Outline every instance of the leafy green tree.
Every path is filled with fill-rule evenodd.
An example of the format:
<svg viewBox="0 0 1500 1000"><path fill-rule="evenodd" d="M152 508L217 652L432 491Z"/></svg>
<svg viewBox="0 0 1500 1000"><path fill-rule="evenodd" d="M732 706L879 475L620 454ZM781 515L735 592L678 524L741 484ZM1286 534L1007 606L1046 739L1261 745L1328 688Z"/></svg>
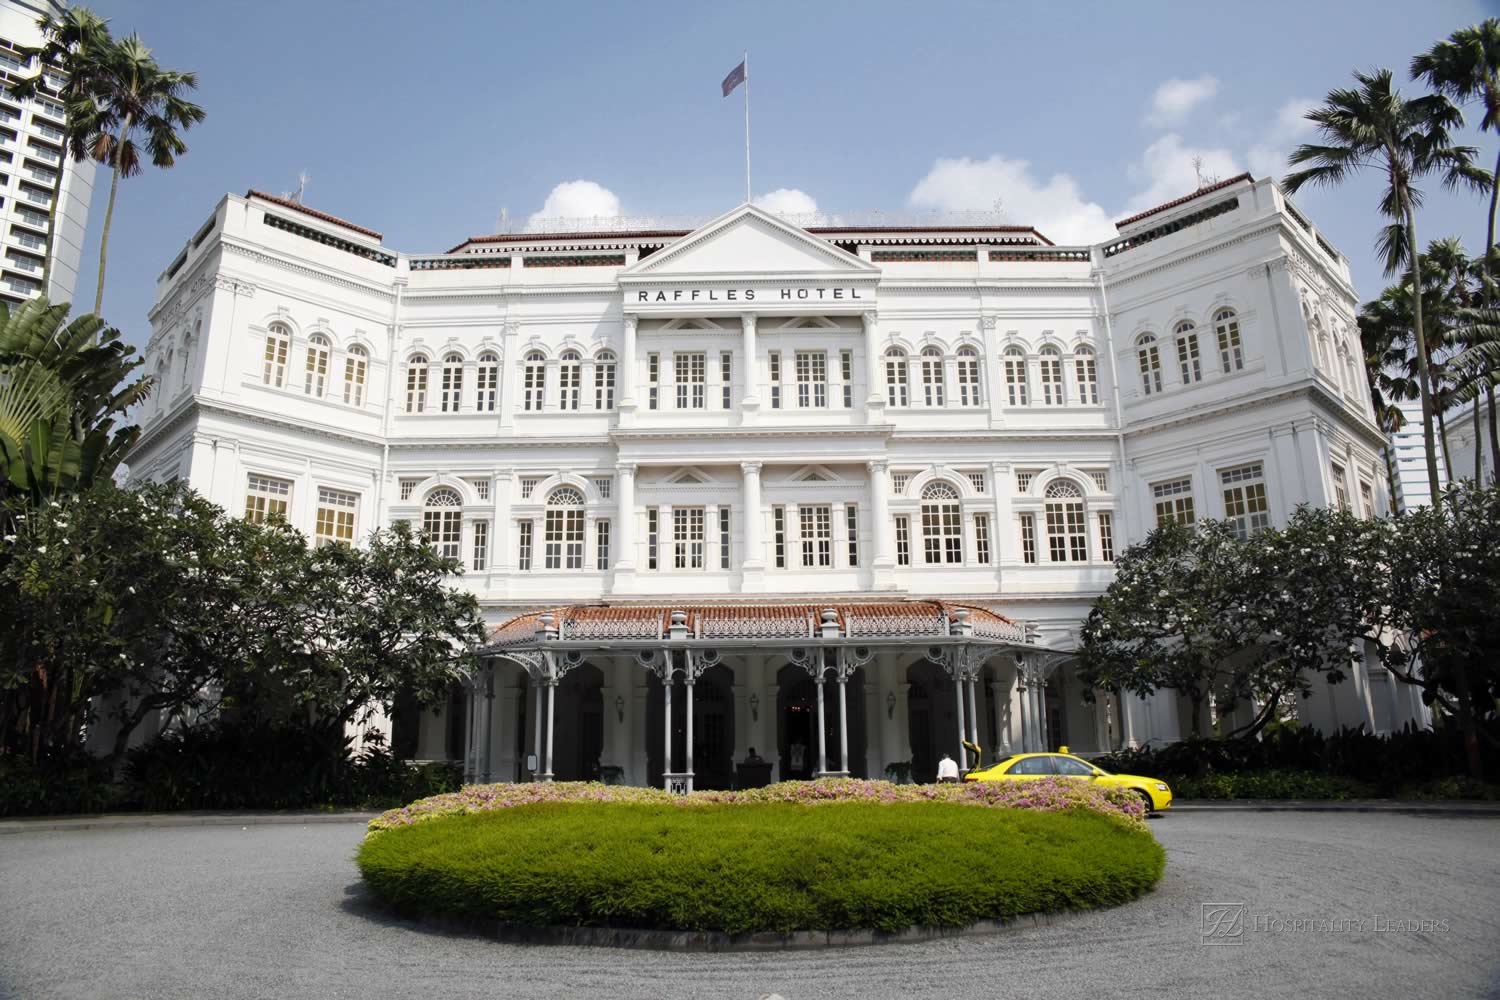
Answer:
<svg viewBox="0 0 1500 1000"><path fill-rule="evenodd" d="M1448 187L1464 186L1488 191L1493 178L1472 163L1474 148L1455 144L1450 135L1463 121L1460 111L1444 96L1437 93L1407 100L1394 88L1391 71L1381 69L1368 73L1355 73L1358 88L1331 90L1324 105L1308 113L1307 118L1317 126L1322 143L1300 145L1290 156L1292 165L1308 165L1287 175L1283 183L1293 193L1307 185L1336 186L1363 170L1376 170L1384 176L1379 211L1389 221L1377 241L1388 276L1406 267L1410 276L1413 323L1429 482L1434 497L1440 492L1434 433L1434 410L1429 371L1429 343L1424 325L1416 215L1424 197L1417 183L1434 174Z"/></svg>
<svg viewBox="0 0 1500 1000"><path fill-rule="evenodd" d="M66 106L71 131L95 137L91 156L111 168L111 182L102 231L98 283L93 312L101 311L112 217L120 179L141 173L143 150L157 168L170 168L187 149L182 133L206 117L204 110L185 96L198 85L195 73L163 69L139 37L133 34L102 49L89 65L89 91Z"/></svg>
<svg viewBox="0 0 1500 1000"><path fill-rule="evenodd" d="M66 106L88 98L94 87L100 54L112 43L106 22L86 7L68 7L56 16L46 13L37 21L44 41L41 46L23 49L23 53L34 61L38 72L9 85L9 93L15 98L25 100L55 93ZM59 160L53 182L42 275L44 295L52 265L57 213L65 164ZM78 127L69 117L65 126L63 157L70 155L76 161L85 160L98 137ZM60 91L53 91L46 80L49 70L62 75L63 85Z"/></svg>
<svg viewBox="0 0 1500 1000"><path fill-rule="evenodd" d="M65 324L70 306L51 304L39 296L12 310L0 303L0 504L19 500L34 507L48 498L109 480L139 435L139 427L121 422L131 406L145 399L152 385L148 377L131 378L142 361L99 316L85 315ZM9 524L16 507L0 507L0 528Z"/></svg>
<svg viewBox="0 0 1500 1000"><path fill-rule="evenodd" d="M1478 101L1484 110L1479 124L1482 131L1500 134L1500 19L1490 18L1479 24L1460 29L1412 60L1411 75L1462 104ZM1495 168L1491 173L1486 248L1481 270L1484 281L1482 306L1488 309L1496 305L1496 221L1500 200L1500 152L1497 152ZM1497 426L1495 387L1496 377L1492 371L1482 386L1488 406L1489 437L1493 468L1500 470L1500 430Z"/></svg>
<svg viewBox="0 0 1500 1000"><path fill-rule="evenodd" d="M1091 688L1121 689L1144 697L1167 687L1187 697L1192 706L1191 733L1201 737L1203 710L1211 693L1225 712L1247 698L1263 698L1271 693L1261 681L1263 655L1256 647L1261 618L1245 604L1246 587L1262 572L1228 523L1204 521L1192 529L1172 522L1162 526L1117 558L1115 579L1096 603L1082 628L1079 678Z"/></svg>

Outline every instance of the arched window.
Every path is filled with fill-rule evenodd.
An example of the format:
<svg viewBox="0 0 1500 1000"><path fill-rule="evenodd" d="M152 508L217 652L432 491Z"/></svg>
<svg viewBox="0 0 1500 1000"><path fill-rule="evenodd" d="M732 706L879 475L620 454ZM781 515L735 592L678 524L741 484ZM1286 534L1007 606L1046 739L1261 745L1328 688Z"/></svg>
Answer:
<svg viewBox="0 0 1500 1000"><path fill-rule="evenodd" d="M959 500L960 494L954 486L946 481L938 480L925 485L921 495L921 510L925 563L930 564L954 564L963 562L962 521Z"/></svg>
<svg viewBox="0 0 1500 1000"><path fill-rule="evenodd" d="M616 355L609 351L605 351L596 356L594 374L595 409L601 411L613 410L615 403L616 373Z"/></svg>
<svg viewBox="0 0 1500 1000"><path fill-rule="evenodd" d="M887 394L887 405L891 407L905 407L909 405L908 362L907 355L901 349L892 347L886 351L885 356Z"/></svg>
<svg viewBox="0 0 1500 1000"><path fill-rule="evenodd" d="M929 346L921 351L921 370L924 393L924 405L931 407L941 407L945 405L945 385L943 352L935 346Z"/></svg>
<svg viewBox="0 0 1500 1000"><path fill-rule="evenodd" d="M1214 321L1223 372L1228 373L1243 370L1244 361L1237 315L1233 310L1225 308L1215 313Z"/></svg>
<svg viewBox="0 0 1500 1000"><path fill-rule="evenodd" d="M1067 479L1058 479L1049 484L1045 492L1045 515L1051 562L1087 561L1087 536L1083 492L1077 483Z"/></svg>
<svg viewBox="0 0 1500 1000"><path fill-rule="evenodd" d="M460 554L462 526L462 499L454 488L440 487L428 494L424 506L423 529L429 543L440 556L457 560Z"/></svg>
<svg viewBox="0 0 1500 1000"><path fill-rule="evenodd" d="M561 487L552 491L547 497L544 528L545 551L545 569L582 569L584 541L584 496L577 488Z"/></svg>
<svg viewBox="0 0 1500 1000"><path fill-rule="evenodd" d="M368 352L362 345L353 345L348 350L345 367L343 397L345 403L356 407L363 406L364 395L368 369Z"/></svg>
<svg viewBox="0 0 1500 1000"><path fill-rule="evenodd" d="M476 374L477 390L476 409L481 412L492 412L496 410L497 404L499 361L497 355L491 352L487 352L479 356Z"/></svg>
<svg viewBox="0 0 1500 1000"><path fill-rule="evenodd" d="M290 348L290 329L282 323L271 323L268 329L265 346L263 383L280 389L284 383Z"/></svg>
<svg viewBox="0 0 1500 1000"><path fill-rule="evenodd" d="M309 337L306 354L304 393L319 398L324 395L329 365L330 351L330 344L327 338L321 334L314 334Z"/></svg>
<svg viewBox="0 0 1500 1000"><path fill-rule="evenodd" d="M462 399L463 375L463 359L458 353L450 353L443 358L440 376L440 412L455 413L459 411Z"/></svg>
<svg viewBox="0 0 1500 1000"><path fill-rule="evenodd" d="M1092 348L1082 345L1075 351L1075 370L1079 387L1080 403L1096 405L1100 402L1098 382L1096 356Z"/></svg>
<svg viewBox="0 0 1500 1000"><path fill-rule="evenodd" d="M527 354L524 360L523 379L523 409L527 411L541 411L543 404L545 389L545 357L540 351L534 351Z"/></svg>
<svg viewBox="0 0 1500 1000"><path fill-rule="evenodd" d="M407 360L407 379L406 412L413 413L424 413L428 384L428 358L422 354L417 354Z"/></svg>
<svg viewBox="0 0 1500 1000"><path fill-rule="evenodd" d="M1137 353L1140 372L1142 380L1143 393L1148 396L1162 391L1160 352L1154 335L1146 334L1137 339Z"/></svg>
<svg viewBox="0 0 1500 1000"><path fill-rule="evenodd" d="M580 407L581 383L581 357L577 352L569 351L562 354L560 360L560 408L566 411L577 411Z"/></svg>
<svg viewBox="0 0 1500 1000"><path fill-rule="evenodd" d="M1004 351L1003 358L1009 405L1016 406L1024 406L1029 404L1029 382L1025 352L1019 346L1010 346Z"/></svg>
<svg viewBox="0 0 1500 1000"><path fill-rule="evenodd" d="M976 350L971 346L966 345L958 349L956 367L959 402L961 406L980 406L982 401L979 358Z"/></svg>
<svg viewBox="0 0 1500 1000"><path fill-rule="evenodd" d="M1179 363L1181 378L1184 385L1190 385L1202 380L1202 366L1198 338L1195 325L1190 321L1181 321L1174 329L1174 338L1177 358Z"/></svg>
<svg viewBox="0 0 1500 1000"><path fill-rule="evenodd" d="M1046 345L1039 352L1039 371L1044 405L1063 405L1065 401L1063 378L1063 366L1059 350L1054 346Z"/></svg>

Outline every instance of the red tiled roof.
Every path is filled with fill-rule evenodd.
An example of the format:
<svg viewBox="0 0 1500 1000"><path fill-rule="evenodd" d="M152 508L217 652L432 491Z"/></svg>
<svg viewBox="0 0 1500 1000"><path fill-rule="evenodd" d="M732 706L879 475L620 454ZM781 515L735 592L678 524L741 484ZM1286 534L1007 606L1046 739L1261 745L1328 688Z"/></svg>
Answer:
<svg viewBox="0 0 1500 1000"><path fill-rule="evenodd" d="M1122 220L1115 223L1116 229L1133 223L1157 213L1177 207L1203 195L1217 191L1242 181L1255 181L1249 172L1245 172L1230 178L1199 189L1190 194L1157 206Z"/></svg>
<svg viewBox="0 0 1500 1000"><path fill-rule="evenodd" d="M342 227L378 240L383 238L382 233L359 226L337 217L308 207L300 203L251 188L246 194L247 199L252 197L271 202L278 205Z"/></svg>
<svg viewBox="0 0 1500 1000"><path fill-rule="evenodd" d="M966 613L974 637L1018 641L1024 639L1024 627L1010 618L986 608L943 601L901 601L816 604L622 605L571 605L520 615L499 626L489 637L488 646L499 647L533 644L543 616L551 615L550 626L559 630L562 640L651 640L668 638L674 613L682 612L689 637L703 639L798 639L818 636L825 610L832 610L841 635L853 638L940 636L950 634L950 626Z"/></svg>

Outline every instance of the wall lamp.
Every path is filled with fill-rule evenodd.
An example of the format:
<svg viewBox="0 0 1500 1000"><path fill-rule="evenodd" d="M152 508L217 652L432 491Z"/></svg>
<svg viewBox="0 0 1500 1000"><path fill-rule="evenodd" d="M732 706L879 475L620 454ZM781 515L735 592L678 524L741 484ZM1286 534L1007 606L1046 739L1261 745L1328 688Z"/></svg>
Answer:
<svg viewBox="0 0 1500 1000"><path fill-rule="evenodd" d="M618 721L623 723L625 702L623 696L617 696L615 700L615 706L617 710Z"/></svg>
<svg viewBox="0 0 1500 1000"><path fill-rule="evenodd" d="M748 703L752 713L752 721L758 721L758 710L760 702L757 694L752 692L749 697Z"/></svg>

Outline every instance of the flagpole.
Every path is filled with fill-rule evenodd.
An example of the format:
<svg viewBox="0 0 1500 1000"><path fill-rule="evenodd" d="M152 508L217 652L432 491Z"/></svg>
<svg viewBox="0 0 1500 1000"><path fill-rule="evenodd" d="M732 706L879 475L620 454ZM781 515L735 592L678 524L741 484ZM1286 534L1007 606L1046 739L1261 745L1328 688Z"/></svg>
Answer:
<svg viewBox="0 0 1500 1000"><path fill-rule="evenodd" d="M743 54L744 73L745 111L746 179L746 203L751 201L750 143L749 83L748 78L748 50L746 49Z"/></svg>

